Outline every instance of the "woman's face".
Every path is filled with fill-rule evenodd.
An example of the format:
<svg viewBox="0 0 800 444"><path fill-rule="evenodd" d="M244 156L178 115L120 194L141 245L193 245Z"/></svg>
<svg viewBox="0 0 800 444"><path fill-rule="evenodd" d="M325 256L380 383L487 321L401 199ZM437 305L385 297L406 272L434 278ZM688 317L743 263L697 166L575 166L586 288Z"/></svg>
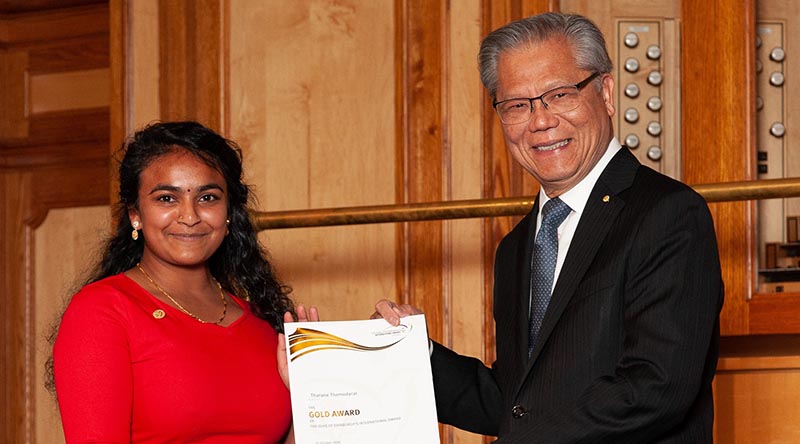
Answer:
<svg viewBox="0 0 800 444"><path fill-rule="evenodd" d="M142 263L155 260L167 265L187 267L205 266L206 262L220 246L227 233L227 219L228 197L225 179L219 171L185 149L178 148L171 152L156 158L141 172L138 194L138 207L128 211L131 223L137 222L144 236L144 248Z"/></svg>

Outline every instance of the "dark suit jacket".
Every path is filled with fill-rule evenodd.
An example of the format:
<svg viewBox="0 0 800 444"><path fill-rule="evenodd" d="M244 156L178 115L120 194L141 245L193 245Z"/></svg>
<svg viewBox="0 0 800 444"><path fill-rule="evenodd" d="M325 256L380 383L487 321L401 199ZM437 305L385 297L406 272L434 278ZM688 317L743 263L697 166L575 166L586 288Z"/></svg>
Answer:
<svg viewBox="0 0 800 444"><path fill-rule="evenodd" d="M439 420L470 431L499 437L496 443L639 443L711 443L713 419L712 382L718 357L719 315L723 299L723 288L713 221L703 198L687 186L643 166L624 146L604 170L589 197L553 292L531 360L527 356L527 342L531 248L538 205L501 241L496 254L494 292L497 359L490 370L477 359L461 356L435 343L432 362Z"/></svg>

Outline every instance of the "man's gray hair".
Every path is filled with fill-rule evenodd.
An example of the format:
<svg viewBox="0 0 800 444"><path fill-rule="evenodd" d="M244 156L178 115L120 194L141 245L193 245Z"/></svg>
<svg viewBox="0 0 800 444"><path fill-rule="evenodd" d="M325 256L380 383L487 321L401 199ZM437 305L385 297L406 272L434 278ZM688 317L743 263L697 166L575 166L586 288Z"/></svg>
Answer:
<svg viewBox="0 0 800 444"><path fill-rule="evenodd" d="M479 53L479 66L481 81L494 101L498 87L497 66L500 54L505 51L520 48L526 45L536 45L554 38L564 38L572 47L576 65L580 69L593 72L610 73L613 67L607 52L604 36L597 26L589 19L580 15L551 12L532 16L512 22L492 32L482 41Z"/></svg>

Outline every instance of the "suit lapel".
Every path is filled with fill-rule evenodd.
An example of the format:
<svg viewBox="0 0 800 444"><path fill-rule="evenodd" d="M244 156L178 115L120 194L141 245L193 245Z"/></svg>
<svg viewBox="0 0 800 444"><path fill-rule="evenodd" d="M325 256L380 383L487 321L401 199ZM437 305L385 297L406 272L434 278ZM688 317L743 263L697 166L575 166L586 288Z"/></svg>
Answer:
<svg viewBox="0 0 800 444"><path fill-rule="evenodd" d="M613 225L617 215L624 207L625 203L617 194L631 186L640 163L624 146L614 157L599 178L592 191L580 219L558 278L539 333L539 338L528 363L526 374L531 369L582 279L597 253L609 230Z"/></svg>
<svg viewBox="0 0 800 444"><path fill-rule="evenodd" d="M513 349L518 357L521 371L524 367L527 359L528 337L529 300L530 286L530 263L534 236L539 205L538 195L531 211L509 235L510 244L517 246L510 255L503 258L502 264L513 264L514 270L510 273L501 278L499 274L495 273L495 278L513 280L513 285L504 284L502 293L510 295L515 306L509 311L514 317L512 325L516 325L514 332L498 332L498 334L509 335L505 339L513 341ZM497 287L500 283L495 282L495 291L499 291Z"/></svg>

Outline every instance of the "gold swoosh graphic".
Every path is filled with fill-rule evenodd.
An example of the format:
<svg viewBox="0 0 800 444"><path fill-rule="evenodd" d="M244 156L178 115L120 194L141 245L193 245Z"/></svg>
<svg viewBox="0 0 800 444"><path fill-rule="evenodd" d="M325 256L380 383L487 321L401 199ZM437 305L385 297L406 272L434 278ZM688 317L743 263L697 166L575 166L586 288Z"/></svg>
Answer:
<svg viewBox="0 0 800 444"><path fill-rule="evenodd" d="M383 350L397 344L405 338L410 330L410 326L406 328L408 329L401 338L389 344L381 346L365 346L326 332L314 329L306 328L299 328L289 336L290 353L291 361L310 353L319 351L337 349L364 352Z"/></svg>

